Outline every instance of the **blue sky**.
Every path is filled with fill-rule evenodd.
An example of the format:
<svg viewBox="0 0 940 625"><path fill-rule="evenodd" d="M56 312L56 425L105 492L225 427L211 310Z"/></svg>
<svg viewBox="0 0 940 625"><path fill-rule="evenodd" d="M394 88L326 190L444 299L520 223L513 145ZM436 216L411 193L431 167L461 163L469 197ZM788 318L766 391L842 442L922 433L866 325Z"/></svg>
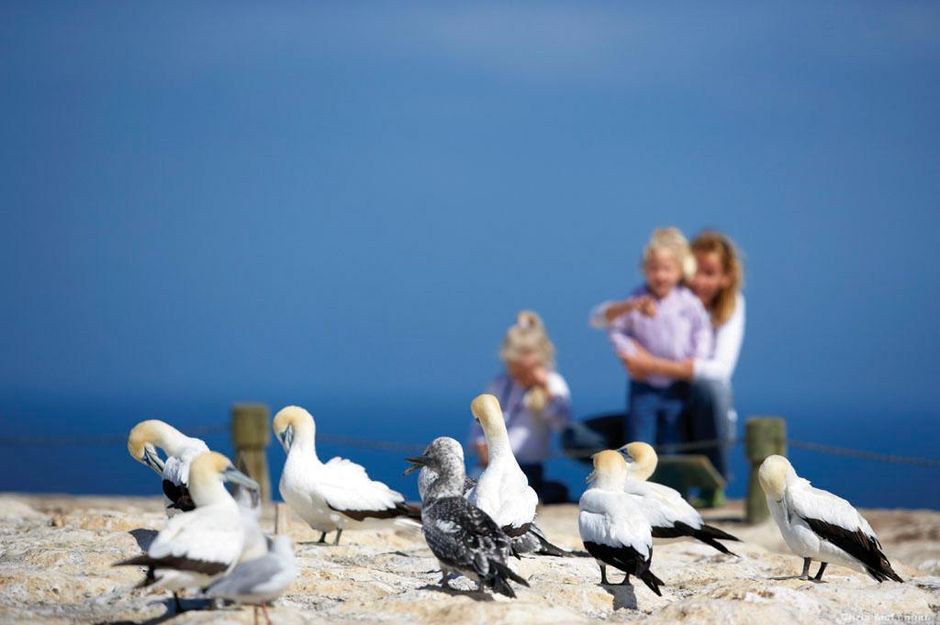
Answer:
<svg viewBox="0 0 940 625"><path fill-rule="evenodd" d="M830 3L681 5L518 3L443 4L243 3L172 5L7 2L0 6L0 283L0 417L15 429L24 413L42 415L42 406L122 407L138 415L238 399L307 403L316 415L320 398L363 397L402 403L442 397L463 421L468 401L497 370L497 342L519 308L536 308L546 319L580 414L620 406L625 382L602 336L587 327L587 312L597 301L624 294L641 279L635 264L651 229L673 223L690 233L709 225L736 238L747 257L748 332L734 386L743 413L857 414L860 428L938 412L940 357L940 8L930 3ZM903 438L871 440L871 449L907 447Z"/></svg>

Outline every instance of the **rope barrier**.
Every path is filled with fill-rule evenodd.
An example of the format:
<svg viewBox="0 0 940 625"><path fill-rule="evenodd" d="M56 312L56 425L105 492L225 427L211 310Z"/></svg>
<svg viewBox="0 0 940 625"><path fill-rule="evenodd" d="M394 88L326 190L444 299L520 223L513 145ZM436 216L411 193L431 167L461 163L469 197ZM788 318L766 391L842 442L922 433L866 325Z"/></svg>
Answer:
<svg viewBox="0 0 940 625"><path fill-rule="evenodd" d="M812 442L789 439L786 443L790 446L814 452L865 460L924 467L940 467L940 459L935 459L882 453L825 445Z"/></svg>
<svg viewBox="0 0 940 625"><path fill-rule="evenodd" d="M940 459L892 454L847 448L788 438L787 444L794 448L824 454L864 460L929 468L940 468ZM98 446L125 445L127 440L127 434L104 434L81 436L0 436L0 447L26 447ZM333 446L365 449L406 455L421 452L426 448L422 444L370 439L358 437L320 434L318 438L319 443ZM715 439L657 446L657 451L664 454L704 450L721 446L734 446L742 443L742 439ZM189 428L186 433L195 436L207 436L224 434L230 431L230 425L215 424ZM579 449L567 451L557 457L574 459L591 457L597 450Z"/></svg>

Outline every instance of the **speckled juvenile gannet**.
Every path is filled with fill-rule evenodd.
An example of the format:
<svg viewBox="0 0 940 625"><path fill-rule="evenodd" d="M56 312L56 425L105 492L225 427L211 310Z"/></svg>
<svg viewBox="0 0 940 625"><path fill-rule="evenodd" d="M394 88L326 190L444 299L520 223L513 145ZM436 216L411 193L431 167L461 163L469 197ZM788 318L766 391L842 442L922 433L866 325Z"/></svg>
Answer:
<svg viewBox="0 0 940 625"><path fill-rule="evenodd" d="M266 551L259 557L243 560L229 573L211 584L206 590L206 595L211 598L223 598L254 606L254 621L257 625L259 608L263 611L267 624L271 625L271 620L268 614L266 604L280 596L295 579L298 571L290 539L286 536L277 536L272 539L266 539Z"/></svg>
<svg viewBox="0 0 940 625"><path fill-rule="evenodd" d="M193 459L200 454L210 450L202 440L185 435L175 428L160 420L146 420L137 424L130 432L128 440L128 451L133 458L149 467L162 476L162 488L165 498L165 506L168 516L172 516L178 512L185 512L194 509L194 504L187 487L190 465ZM164 462L158 454L156 448L162 449L167 457Z"/></svg>
<svg viewBox="0 0 940 625"><path fill-rule="evenodd" d="M663 583L650 569L652 558L652 542L651 527L645 516L636 507L632 497L624 492L627 480L627 463L619 451L605 450L593 455L594 470L587 480L593 484L582 496L579 503L579 530L586 549L597 561L601 571L601 584L608 584L605 566L610 565L626 573L622 584L629 585L630 574L637 576L656 594L661 596L660 587Z"/></svg>
<svg viewBox="0 0 940 625"><path fill-rule="evenodd" d="M403 516L417 516L417 512L405 504L404 497L381 482L371 480L363 467L346 459L335 457L324 463L318 458L315 447L315 421L308 411L298 406L288 406L278 412L273 421L274 432L288 455L279 485L280 494L291 509L314 529L322 532L319 542L323 543L328 532L337 531L334 544L338 544L343 530L369 518L389 518Z"/></svg>
<svg viewBox="0 0 940 625"><path fill-rule="evenodd" d="M441 585L448 589L448 575L452 572L460 573L477 581L479 591L486 587L506 596L516 597L509 580L528 586L527 582L508 567L506 561L510 548L510 539L484 511L468 502L463 494L465 474L460 444L452 438L441 437L434 440L422 456L406 459L414 467L429 467L438 477L428 486L421 512L423 532L427 543L440 564L442 573Z"/></svg>
<svg viewBox="0 0 940 625"><path fill-rule="evenodd" d="M809 579L809 570L812 559L820 560L820 566L814 580L819 582L828 563L835 563L866 572L880 583L887 579L903 582L884 554L877 536L869 524L849 502L829 492L812 487L809 481L798 476L788 460L778 454L766 458L759 469L759 480L767 498L767 502L773 517L788 547L804 560L801 579Z"/></svg>
<svg viewBox="0 0 940 625"><path fill-rule="evenodd" d="M736 537L720 529L706 524L699 513L675 490L665 485L646 481L655 471L658 461L657 453L648 443L634 442L621 447L620 451L625 452L631 461L628 465L628 479L624 491L637 497L637 506L646 516L651 526L653 538L667 538L690 537L700 541L726 554L735 555L717 540L739 541Z"/></svg>
<svg viewBox="0 0 940 625"><path fill-rule="evenodd" d="M502 410L496 397L490 394L481 394L471 402L471 410L476 420L481 424L487 444L489 463L480 476L476 484L466 495L469 501L492 517L506 534L513 538L513 549L516 554L533 551L547 555L569 555L565 551L548 542L541 530L533 526L538 500L538 496L528 483L527 477L520 467L511 448Z"/></svg>
<svg viewBox="0 0 940 625"><path fill-rule="evenodd" d="M225 488L222 481L227 480L258 490L258 484L236 469L226 457L216 452L205 452L192 461L189 472L189 489L196 506L194 510L174 516L158 534L145 554L117 563L117 565L144 565L148 567L147 577L140 585L167 589L175 593L186 588L202 588L233 568L240 559L245 543L245 514Z"/></svg>

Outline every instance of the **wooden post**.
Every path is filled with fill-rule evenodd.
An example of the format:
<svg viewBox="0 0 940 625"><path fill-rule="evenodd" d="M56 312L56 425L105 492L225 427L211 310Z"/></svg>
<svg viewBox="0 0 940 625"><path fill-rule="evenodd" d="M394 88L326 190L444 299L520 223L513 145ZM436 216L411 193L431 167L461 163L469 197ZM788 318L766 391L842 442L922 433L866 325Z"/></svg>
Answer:
<svg viewBox="0 0 940 625"><path fill-rule="evenodd" d="M769 518L769 513L764 492L760 485L758 475L759 469L764 459L771 455L786 455L786 423L784 419L779 417L752 417L747 419L745 429L746 454L751 465L746 506L746 518L748 523L759 523Z"/></svg>
<svg viewBox="0 0 940 625"><path fill-rule="evenodd" d="M261 486L261 497L264 502L270 501L271 495L271 490L266 453L266 448L270 440L269 413L267 406L260 404L235 404L232 408L231 414L232 420L232 435L236 466L255 480Z"/></svg>

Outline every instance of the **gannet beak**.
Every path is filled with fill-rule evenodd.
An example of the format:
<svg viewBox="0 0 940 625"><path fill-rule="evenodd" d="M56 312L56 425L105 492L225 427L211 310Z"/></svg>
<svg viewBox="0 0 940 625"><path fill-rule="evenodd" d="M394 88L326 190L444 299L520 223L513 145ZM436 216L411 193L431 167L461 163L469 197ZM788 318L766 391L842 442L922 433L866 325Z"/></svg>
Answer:
<svg viewBox="0 0 940 625"><path fill-rule="evenodd" d="M586 484L591 482L595 479L596 475L596 471L592 471L586 478L585 480Z"/></svg>
<svg viewBox="0 0 940 625"><path fill-rule="evenodd" d="M277 435L278 439L285 451L285 453L289 452L292 443L293 437L293 425L288 425L284 430Z"/></svg>
<svg viewBox="0 0 940 625"><path fill-rule="evenodd" d="M156 472L162 475L164 468L164 461L159 456L154 448L148 444L145 448L143 462Z"/></svg>
<svg viewBox="0 0 940 625"><path fill-rule="evenodd" d="M429 458L426 456L421 456L417 457L410 457L405 459L410 465L404 470L403 475L409 475L427 465Z"/></svg>
<svg viewBox="0 0 940 625"><path fill-rule="evenodd" d="M635 462L634 458L628 453L627 448L627 443L616 450L621 453L625 460L629 464Z"/></svg>
<svg viewBox="0 0 940 625"><path fill-rule="evenodd" d="M257 482L237 469L233 466L229 466L229 468L225 469L222 474L223 479L243 486L254 491L260 491L260 487Z"/></svg>

